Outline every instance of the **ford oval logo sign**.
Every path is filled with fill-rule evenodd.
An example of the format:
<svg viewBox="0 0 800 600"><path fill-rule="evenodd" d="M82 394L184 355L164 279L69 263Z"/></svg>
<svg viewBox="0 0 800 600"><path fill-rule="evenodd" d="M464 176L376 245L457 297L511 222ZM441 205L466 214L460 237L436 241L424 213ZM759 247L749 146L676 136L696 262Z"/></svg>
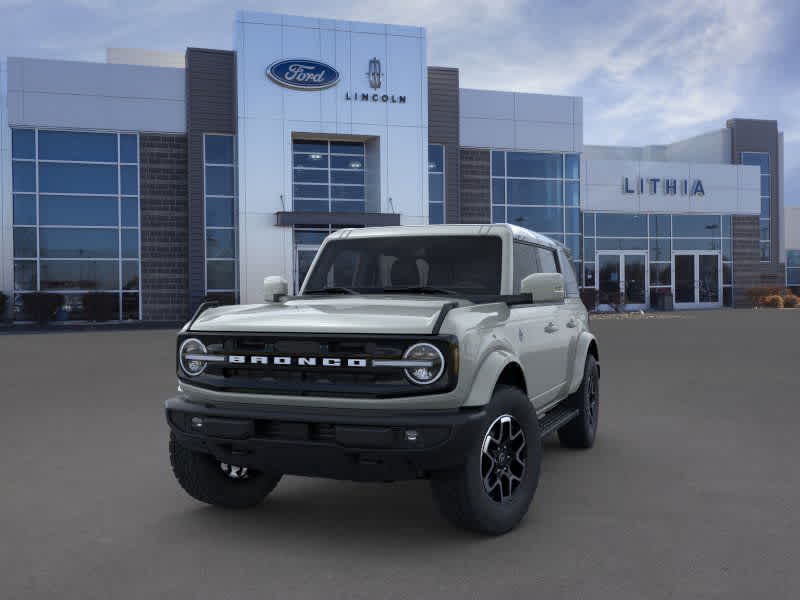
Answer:
<svg viewBox="0 0 800 600"><path fill-rule="evenodd" d="M340 74L336 69L329 65L318 61L306 59L288 59L276 61L267 68L267 76L277 83L289 88L307 90L317 90L332 87L340 80Z"/></svg>

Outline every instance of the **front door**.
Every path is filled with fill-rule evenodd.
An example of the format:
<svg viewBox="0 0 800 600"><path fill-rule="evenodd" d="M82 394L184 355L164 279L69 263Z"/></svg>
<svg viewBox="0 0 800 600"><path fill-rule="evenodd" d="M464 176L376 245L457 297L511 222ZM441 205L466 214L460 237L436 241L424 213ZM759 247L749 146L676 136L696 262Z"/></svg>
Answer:
<svg viewBox="0 0 800 600"><path fill-rule="evenodd" d="M624 310L639 310L647 307L647 256L645 252L627 252L597 252L598 267L597 282L599 310L609 310L620 306Z"/></svg>
<svg viewBox="0 0 800 600"><path fill-rule="evenodd" d="M676 309L687 308L716 308L722 306L720 256L719 252L681 252L673 254L673 283L674 305Z"/></svg>

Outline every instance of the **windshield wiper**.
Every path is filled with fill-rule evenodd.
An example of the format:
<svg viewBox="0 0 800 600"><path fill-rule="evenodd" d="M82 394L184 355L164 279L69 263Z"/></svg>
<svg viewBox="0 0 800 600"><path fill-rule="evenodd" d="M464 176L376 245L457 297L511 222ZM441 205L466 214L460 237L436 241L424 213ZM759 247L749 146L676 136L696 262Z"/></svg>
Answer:
<svg viewBox="0 0 800 600"><path fill-rule="evenodd" d="M359 292L350 288L336 286L327 287L318 289L308 290L304 292L304 295L319 294L348 294L355 295L359 294Z"/></svg>
<svg viewBox="0 0 800 600"><path fill-rule="evenodd" d="M461 296L462 294L452 290L430 286L410 286L408 287L391 287L383 288L381 292L388 293L408 293L431 294L440 294L454 296Z"/></svg>

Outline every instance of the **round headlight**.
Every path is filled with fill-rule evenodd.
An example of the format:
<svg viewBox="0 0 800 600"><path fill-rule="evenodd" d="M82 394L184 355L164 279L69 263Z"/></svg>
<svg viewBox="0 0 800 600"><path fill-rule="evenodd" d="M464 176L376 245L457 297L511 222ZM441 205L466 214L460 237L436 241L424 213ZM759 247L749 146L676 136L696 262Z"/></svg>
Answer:
<svg viewBox="0 0 800 600"><path fill-rule="evenodd" d="M208 363L202 358L207 354L207 350L204 344L200 340L193 338L185 340L180 346L179 351L179 363L183 371L190 376L195 376L200 375L205 369Z"/></svg>
<svg viewBox="0 0 800 600"><path fill-rule="evenodd" d="M439 379L444 372L445 364L444 357L437 347L428 343L418 343L408 348L403 357L405 361L420 363L416 365L411 365L404 369L405 374L414 384L425 385L433 383Z"/></svg>

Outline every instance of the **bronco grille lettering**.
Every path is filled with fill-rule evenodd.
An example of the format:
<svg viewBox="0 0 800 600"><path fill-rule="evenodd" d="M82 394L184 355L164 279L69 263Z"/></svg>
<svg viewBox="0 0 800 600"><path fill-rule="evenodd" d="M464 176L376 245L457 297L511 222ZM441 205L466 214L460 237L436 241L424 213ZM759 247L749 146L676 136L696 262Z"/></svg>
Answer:
<svg viewBox="0 0 800 600"><path fill-rule="evenodd" d="M223 360L230 364L243 365L241 364L310 367L331 367L366 368L370 363L367 358L348 358L326 357L322 358L303 356L298 357L286 356L240 355L230 355L226 357L210 355L204 355L203 359L212 361ZM427 367L432 365L431 361L385 360L372 360L371 365L377 367Z"/></svg>

